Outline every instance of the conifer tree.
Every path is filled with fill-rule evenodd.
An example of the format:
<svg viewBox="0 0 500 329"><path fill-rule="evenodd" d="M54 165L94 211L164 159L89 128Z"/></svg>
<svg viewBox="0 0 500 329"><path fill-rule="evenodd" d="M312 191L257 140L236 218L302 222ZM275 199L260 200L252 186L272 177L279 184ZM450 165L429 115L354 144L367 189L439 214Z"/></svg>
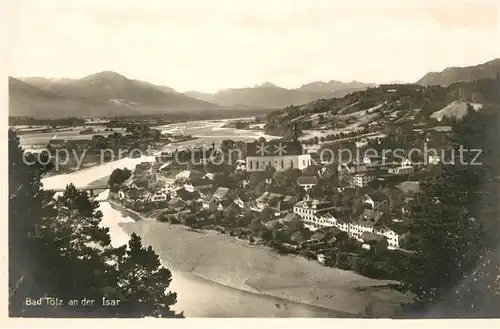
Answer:
<svg viewBox="0 0 500 329"><path fill-rule="evenodd" d="M425 308L428 316L449 317L472 316L486 316L488 303L490 311L499 305L498 282L495 287L495 277L500 274L499 269L492 259L498 258L498 211L491 206L495 204L491 196L498 197L497 190L488 187L494 174L493 162L499 158L491 149L497 146L487 139L497 129L499 121L485 113L474 112L469 110L467 116L453 126L453 145L455 152L455 163L450 165L442 165L433 176L422 182L422 192L417 195L412 206L412 218L411 231L417 242L417 250L405 265L403 271L405 277L402 281L403 287L416 295L417 304ZM475 152L457 152L461 149L483 149L483 155L478 159L483 165L474 165L470 162L475 156ZM496 238L490 235L495 230Z"/></svg>
<svg viewBox="0 0 500 329"><path fill-rule="evenodd" d="M127 250L120 256L117 265L117 282L116 286L120 296L120 301L119 316L129 316L133 314L134 317L154 316L155 317L183 317L183 313L177 314L169 308L176 303L176 293L166 292L171 282L172 278L171 272L165 268L161 266L159 258L150 245L144 248L140 237L133 233L129 242Z"/></svg>
<svg viewBox="0 0 500 329"><path fill-rule="evenodd" d="M35 274L41 264L39 260L41 240L36 229L40 223L42 214L45 210L43 205L50 199L53 193L41 191L40 175L47 169L39 163L34 155L23 154L23 150L19 147L19 140L14 131L9 129L8 135L9 187L9 211L8 226L9 248L9 316L21 316L25 310L25 297L30 295L42 294L45 288Z"/></svg>
<svg viewBox="0 0 500 329"><path fill-rule="evenodd" d="M68 185L63 195L55 198L53 192L42 190L40 175L48 169L31 156L25 156L19 145L19 140L13 131L9 130L9 310L10 316L65 317L75 316L124 317L183 317L169 309L176 301L175 293L164 294L171 281L171 274L169 270L161 266L157 254L150 248L143 248L139 237L135 235L131 238L128 249L124 246L117 248L112 247L108 229L99 226L103 214L98 209L100 203L90 200L86 192L77 190L72 184ZM49 297L59 298L64 301L63 307L55 307L45 304L40 307L28 307L25 302L27 296L32 298ZM69 307L69 300L80 300L84 299L97 301L91 306L78 305ZM102 306L102 297L112 300L124 301L121 306L111 307Z"/></svg>

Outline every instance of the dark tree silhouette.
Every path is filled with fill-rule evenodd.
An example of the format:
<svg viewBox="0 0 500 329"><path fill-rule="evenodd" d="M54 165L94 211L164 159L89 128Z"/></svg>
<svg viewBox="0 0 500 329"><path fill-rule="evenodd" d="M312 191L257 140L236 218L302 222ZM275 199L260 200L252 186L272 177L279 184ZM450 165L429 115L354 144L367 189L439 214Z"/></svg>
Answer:
<svg viewBox="0 0 500 329"><path fill-rule="evenodd" d="M169 270L161 266L158 257L151 247L143 248L139 236L133 235L128 247L124 246L117 248L112 247L108 228L104 228L99 225L102 217L98 202L90 200L86 192L77 190L73 185L68 185L63 195L55 198L53 192L42 190L40 176L46 169L38 164L33 158L24 156L16 134L9 129L9 312L11 316L36 317L75 317L88 316L111 317L183 317L182 313L178 315L169 308L176 303L176 294L165 292L171 281L171 274ZM37 300L48 296L64 301L59 307L50 306L45 299L41 306L34 307L26 304L27 297ZM114 307L103 306L102 297L120 302ZM93 305L81 305L82 299L95 300ZM70 305L69 300L77 300L78 304Z"/></svg>
<svg viewBox="0 0 500 329"><path fill-rule="evenodd" d="M456 151L455 164L441 166L434 176L422 182L422 192L417 194L411 209L412 219L411 230L417 245L416 252L403 267L403 286L415 294L418 306L423 308L427 316L436 317L480 317L497 316L500 303L500 273L498 247L498 180L495 181L498 165L498 113L491 116L484 112L470 112L467 116L454 125L453 130L454 134L453 143L457 151L461 146L465 149L483 149L483 156L479 159L484 165L471 165L470 162L476 153L466 152L461 156Z"/></svg>

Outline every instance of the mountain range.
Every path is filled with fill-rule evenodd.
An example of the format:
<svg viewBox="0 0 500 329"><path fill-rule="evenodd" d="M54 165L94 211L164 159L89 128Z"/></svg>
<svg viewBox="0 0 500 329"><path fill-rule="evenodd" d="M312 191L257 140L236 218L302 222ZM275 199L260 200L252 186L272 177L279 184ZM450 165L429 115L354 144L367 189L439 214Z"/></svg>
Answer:
<svg viewBox="0 0 500 329"><path fill-rule="evenodd" d="M416 82L418 85L448 85L455 82L464 81L465 82L488 78L496 78L500 73L500 58L498 58L478 65L465 67L450 67L445 69L440 72L429 72Z"/></svg>
<svg viewBox="0 0 500 329"><path fill-rule="evenodd" d="M186 110L198 111L216 108L214 104L207 103L176 92L170 88L162 86L158 86L142 81L129 79L117 73L106 71L95 74L79 79L49 79L37 77L33 78L16 79L11 77L9 81L9 105L10 115L22 116L27 115L41 117L66 116L107 116L168 113L173 111Z"/></svg>
<svg viewBox="0 0 500 329"><path fill-rule="evenodd" d="M253 107L276 108L282 108L289 105L304 104L320 99L325 98L342 97L351 92L366 89L377 85L353 81L348 83L333 80L328 82L322 82L318 81L307 84L295 89L289 89L283 88L269 82L265 82L257 86L246 88L235 88L222 90L213 94L190 91L184 93L191 97L222 106L244 105Z"/></svg>
<svg viewBox="0 0 500 329"><path fill-rule="evenodd" d="M327 83L317 82L308 84L296 89L285 89L268 82L253 87L236 89L228 89L212 94L193 92L180 93L170 87L156 85L144 81L129 79L122 75L109 71L104 71L78 79L51 79L40 77L14 78L9 76L9 115L15 116L51 117L80 116L108 116L166 114L185 112L193 113L206 111L252 109L275 109L294 104L303 104L323 98L341 97L353 91L364 89L375 84L365 84L357 82L345 83L333 81Z"/></svg>
<svg viewBox="0 0 500 329"><path fill-rule="evenodd" d="M78 79L51 79L40 77L17 78L9 77L9 115L14 116L52 117L85 116L114 116L164 114L183 114L209 113L226 110L260 110L284 108L289 105L302 105L319 99L340 98L352 92L378 86L376 84L356 81L346 82L331 80L327 82L317 81L308 83L294 89L287 89L268 82L253 87L224 89L212 94L193 91L181 93L168 86L157 85L144 81L129 79L122 75L111 71L104 71ZM445 85L459 81L468 81L500 75L500 58L475 66L459 68L455 67L448 68L440 72L430 72L416 82L422 85Z"/></svg>

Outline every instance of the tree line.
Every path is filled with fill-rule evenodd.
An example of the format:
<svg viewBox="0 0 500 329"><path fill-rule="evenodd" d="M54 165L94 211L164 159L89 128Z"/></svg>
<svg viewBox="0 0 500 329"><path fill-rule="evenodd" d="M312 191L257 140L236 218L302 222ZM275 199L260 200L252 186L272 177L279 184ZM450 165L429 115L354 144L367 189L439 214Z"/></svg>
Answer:
<svg viewBox="0 0 500 329"><path fill-rule="evenodd" d="M176 293L167 291L172 279L171 272L162 266L158 256L151 247L145 247L139 236L133 233L128 245L113 247L108 228L99 226L103 216L98 202L90 200L86 192L77 190L72 184L68 185L63 195L55 197L53 191L44 190L41 181L41 176L47 169L39 162L23 161L23 150L14 131L9 131L9 316L17 317L183 317L183 313L177 313L170 309L176 302ZM102 304L102 299L119 301L118 305L110 307ZM80 305L83 299L96 301L91 305ZM59 301L56 306L47 302L48 298ZM41 301L41 305L33 306L32 300ZM69 305L71 299L79 304Z"/></svg>
<svg viewBox="0 0 500 329"><path fill-rule="evenodd" d="M492 107L477 112L470 110L466 116L454 124L451 140L454 149L458 149L461 145L466 149L483 149L480 160L482 166L463 165L458 161L452 165L442 165L433 175L421 182L421 192L416 195L410 210L410 227L416 252L406 259L402 264L402 290L414 293L415 301L406 311L406 316L425 317L497 317L500 306L500 258L498 246L500 227L498 216L498 181L499 151L498 144L500 140L498 107ZM466 152L464 162L476 154Z"/></svg>

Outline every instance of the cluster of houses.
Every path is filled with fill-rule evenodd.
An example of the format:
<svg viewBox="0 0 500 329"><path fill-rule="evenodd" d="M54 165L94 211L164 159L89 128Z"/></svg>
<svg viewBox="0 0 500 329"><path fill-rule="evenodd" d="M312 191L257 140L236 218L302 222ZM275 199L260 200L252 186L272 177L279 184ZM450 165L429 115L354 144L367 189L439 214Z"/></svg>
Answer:
<svg viewBox="0 0 500 329"><path fill-rule="evenodd" d="M382 180L386 179L392 176L394 177L409 176L414 174L421 164L413 164L409 159L405 158L398 161L390 160L384 157L372 156L374 157L364 157L362 161L357 162L353 161L346 163L340 163L338 166L339 175L350 176L353 186L358 187L365 187L377 179Z"/></svg>
<svg viewBox="0 0 500 329"><path fill-rule="evenodd" d="M204 174L195 170L183 170L179 172L172 178L168 178L161 173L161 169L163 165L158 168L157 163L147 162L142 162L136 166L132 176L123 183L123 187L119 192L119 198L131 201L139 200L145 203L150 202L166 202L174 208L179 208L201 198L204 192L213 188L214 175L209 173Z"/></svg>
<svg viewBox="0 0 500 329"><path fill-rule="evenodd" d="M363 196L362 201L366 206L364 210L360 215L353 218L351 209L343 207L337 207L332 204L333 203L311 199L308 195L302 200L296 203L293 208L293 212L299 216L304 221L305 225L313 231L324 228L335 227L342 231L346 232L349 236L358 240L366 247L373 243L386 243L389 249L397 249L401 248L401 242L408 236L407 229L402 225L400 219L391 219L387 211L389 204L389 198L383 193L378 191L374 191Z"/></svg>
<svg viewBox="0 0 500 329"><path fill-rule="evenodd" d="M392 217L404 218L406 208L401 209L400 216L389 215L389 197L380 191L372 191L363 195L360 200L364 206L360 213L355 216L349 207L339 207L330 202L311 198L307 192L316 185L326 169L320 169L317 176L301 176L295 183L306 191L305 197L300 201L294 196L270 192L265 192L258 196L243 188L236 191L224 186L216 186L214 182L214 174L201 172L196 170L182 170L173 177L167 178L161 173L169 167L169 163L160 165L156 163L142 163L137 166L133 175L125 183L119 194L122 199L140 199L144 202L161 203L163 207L180 212L193 207L200 210L225 211L232 208L240 213L251 212L261 213L266 210L273 214L268 221L263 221L264 225L268 226L277 221L284 221L291 218L299 218L312 231L334 228L347 233L347 235L361 242L364 248L374 248L382 245L389 249L400 249L408 234L400 219ZM290 168L305 169L310 163L310 154L303 154L300 143L292 142L283 150L283 144L268 143L268 149L264 150L254 147L245 160L240 161L236 164L235 171L245 171L249 174L270 167L277 171L283 171ZM376 170L380 169L377 160L366 158L361 165L343 164L338 166L339 174L343 171L353 175L354 181L353 187L365 187L367 178L358 179L360 170L365 170L362 177L370 177ZM395 173L401 173L409 167L414 168L407 159L392 166ZM272 175L265 181L269 184Z"/></svg>
<svg viewBox="0 0 500 329"><path fill-rule="evenodd" d="M367 206L360 215L353 217L351 208L337 207L330 202L312 199L307 193L305 198L296 202L293 206L293 211L304 223L310 230L315 230L335 227L363 243L363 248L370 248L370 246L385 244L389 249L396 249L401 248L402 243L408 235L407 229L401 223L400 218L391 218L389 214L389 198L383 193L379 191L374 191L363 195L362 202ZM350 177L351 187L365 187L378 178L382 178L390 176L408 176L414 174L419 165L412 163L409 159L403 158L399 161L390 161L384 158L372 156L363 158L360 162L339 163L338 168L339 176L346 175ZM259 171L265 168L272 168L276 171L283 171L291 168L304 169L311 164L311 155L303 153L302 146L293 144L298 142L287 143L286 150L291 151L284 154L278 154L281 146L274 143L267 143L268 149L272 149L267 153L257 146L249 154L246 160L248 171ZM261 212L263 208L271 206L276 210L276 215L283 215L288 209L286 205L286 198L275 193L266 193L258 199L258 206L250 209ZM306 192L318 184L318 178L314 176L304 176L297 179L297 185L303 188ZM405 206L401 210L401 216L405 215ZM279 203L274 200L280 200L280 207L275 207ZM276 150L273 154L272 147ZM284 208L281 204L285 204Z"/></svg>

